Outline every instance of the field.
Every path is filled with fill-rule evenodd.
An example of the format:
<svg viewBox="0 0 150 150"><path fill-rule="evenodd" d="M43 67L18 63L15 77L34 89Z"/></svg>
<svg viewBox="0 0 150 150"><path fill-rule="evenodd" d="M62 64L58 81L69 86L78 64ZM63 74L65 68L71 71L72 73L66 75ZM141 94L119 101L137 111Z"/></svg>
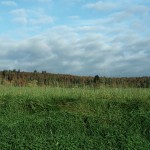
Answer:
<svg viewBox="0 0 150 150"><path fill-rule="evenodd" d="M1 86L0 89L0 150L11 149L19 150L24 149L35 149L74 150L150 150L150 89L122 88L102 88L98 89L86 88L66 88L34 87L7 87Z"/></svg>

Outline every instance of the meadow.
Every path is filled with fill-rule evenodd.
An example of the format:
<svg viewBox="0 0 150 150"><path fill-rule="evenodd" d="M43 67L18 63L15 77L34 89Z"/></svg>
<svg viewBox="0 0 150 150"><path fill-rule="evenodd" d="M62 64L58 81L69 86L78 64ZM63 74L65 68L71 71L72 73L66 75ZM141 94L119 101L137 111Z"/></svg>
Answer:
<svg viewBox="0 0 150 150"><path fill-rule="evenodd" d="M22 87L0 86L0 150L11 149L19 150L24 149L39 149L46 150L50 149L59 150L150 150L150 89L132 88L107 88L103 87L99 88L90 88L86 87L82 88L38 87Z"/></svg>

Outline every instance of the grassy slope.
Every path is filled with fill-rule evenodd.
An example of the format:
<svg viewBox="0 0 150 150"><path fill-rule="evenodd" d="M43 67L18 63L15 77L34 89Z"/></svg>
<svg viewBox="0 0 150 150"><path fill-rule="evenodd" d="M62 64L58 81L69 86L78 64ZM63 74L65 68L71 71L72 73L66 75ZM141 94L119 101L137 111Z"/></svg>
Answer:
<svg viewBox="0 0 150 150"><path fill-rule="evenodd" d="M116 149L120 150L127 149L131 149L148 150L150 146L150 89L117 89L113 88L89 89L74 89L52 88L30 87L23 88L5 87L0 87L0 149L62 149L74 150L79 149L94 149L92 150L100 149L109 150Z"/></svg>

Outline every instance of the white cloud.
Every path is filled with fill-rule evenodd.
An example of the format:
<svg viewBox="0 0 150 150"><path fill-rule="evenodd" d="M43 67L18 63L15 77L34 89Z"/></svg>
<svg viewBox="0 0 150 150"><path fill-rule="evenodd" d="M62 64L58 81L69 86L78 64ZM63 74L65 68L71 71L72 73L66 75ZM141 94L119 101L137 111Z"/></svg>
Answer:
<svg viewBox="0 0 150 150"><path fill-rule="evenodd" d="M1 1L2 6L3 5L10 6L15 6L16 8L17 4L17 3L13 1L9 1L9 0L8 1L6 0L5 1Z"/></svg>
<svg viewBox="0 0 150 150"><path fill-rule="evenodd" d="M26 17L17 17L12 20L12 21L18 24L18 23L24 25L25 25L29 22L28 21Z"/></svg>
<svg viewBox="0 0 150 150"><path fill-rule="evenodd" d="M10 15L11 13L14 17L13 16L12 21L18 24L18 23L24 25L28 24L28 14L26 9L21 8L19 9L15 9L10 11Z"/></svg>
<svg viewBox="0 0 150 150"><path fill-rule="evenodd" d="M130 7L129 5L129 12L131 13L138 14L136 13L142 14L140 13L144 14L150 12L150 7L145 5L143 5L137 4Z"/></svg>
<svg viewBox="0 0 150 150"><path fill-rule="evenodd" d="M53 22L53 18L50 16L45 15L41 15L36 18L32 18L29 20L31 24L45 24L52 23Z"/></svg>
<svg viewBox="0 0 150 150"><path fill-rule="evenodd" d="M17 9L11 10L10 13L13 14L13 15L19 17L17 16L22 17L27 17L28 16L27 11L27 10L23 8L19 8Z"/></svg>
<svg viewBox="0 0 150 150"><path fill-rule="evenodd" d="M100 11L110 11L117 7L116 3L111 2L107 2L106 0L106 2L102 1L96 1L98 2L88 3L83 7L85 7L91 9L97 10Z"/></svg>
<svg viewBox="0 0 150 150"><path fill-rule="evenodd" d="M20 23L24 25L38 25L52 23L54 21L52 17L44 13L44 11L40 9L33 10L27 9L14 9L16 10L12 10L10 13L14 16L12 20L12 21L16 23Z"/></svg>
<svg viewBox="0 0 150 150"><path fill-rule="evenodd" d="M141 36L134 35L134 33L125 36L121 34L115 42L113 37L112 37L98 33L91 32L82 34L82 37L77 29L67 26L59 26L52 28L46 32L37 36L25 40L19 41L13 41L5 39L1 39L0 50L4 50L0 52L0 64L4 64L0 68L0 69L4 69L6 67L32 71L36 69L40 71L42 70L46 70L50 72L61 73L77 74L82 75L94 75L96 74L114 76L120 76L149 75L150 53L149 49L150 45L150 41L146 38L141 40ZM12 64L9 66L6 64Z"/></svg>

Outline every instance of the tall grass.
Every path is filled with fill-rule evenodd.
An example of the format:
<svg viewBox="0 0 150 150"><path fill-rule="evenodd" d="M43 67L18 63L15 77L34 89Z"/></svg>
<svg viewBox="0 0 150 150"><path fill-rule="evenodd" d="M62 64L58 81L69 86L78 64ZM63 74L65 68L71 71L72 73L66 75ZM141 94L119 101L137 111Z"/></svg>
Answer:
<svg viewBox="0 0 150 150"><path fill-rule="evenodd" d="M131 149L148 150L150 146L150 89L135 89L129 88L125 89L117 88L104 88L97 89L91 88L63 88L55 87L57 88L43 87L6 87L0 86L0 149L62 149L74 150L83 149L100 149L105 150L119 149L117 150Z"/></svg>

